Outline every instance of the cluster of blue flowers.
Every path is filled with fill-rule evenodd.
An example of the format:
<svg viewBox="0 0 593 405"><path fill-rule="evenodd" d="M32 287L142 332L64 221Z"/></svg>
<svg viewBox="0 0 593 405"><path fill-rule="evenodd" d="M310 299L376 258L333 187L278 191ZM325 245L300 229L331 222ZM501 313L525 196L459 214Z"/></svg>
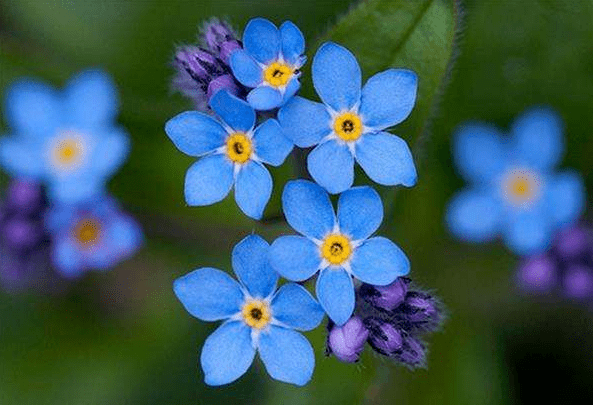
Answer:
<svg viewBox="0 0 593 405"><path fill-rule="evenodd" d="M410 149L404 140L384 131L406 119L415 104L418 78L413 71L392 68L374 75L362 86L361 69L352 52L331 41L320 46L312 61L312 81L322 104L298 96L305 46L303 33L288 20L278 28L269 21L258 17L248 22L240 42L227 25L215 20L205 26L202 46L179 47L174 64L177 70L173 85L192 99L200 111L186 111L166 122L165 132L180 151L200 159L188 169L185 180L185 200L191 206L204 206L223 200L233 187L237 206L252 219L261 219L274 187L266 165L280 166L295 146L303 148L314 147L306 161L312 180L289 180L282 193L283 212L288 223L299 235L281 236L270 245L257 235L248 236L233 249L232 260L238 283L218 269L201 268L175 281L174 292L191 315L206 321L225 321L206 341L200 359L207 385L229 384L245 373L258 351L271 378L301 386L311 379L315 358L310 344L299 332L317 328L325 313L337 328L355 322L369 298L357 293L360 282L371 289L394 284L410 271L410 263L404 252L389 239L374 235L383 221L383 205L378 193L369 186L352 187L356 160L371 180L382 185L415 186L417 175ZM423 363L425 351L415 332L422 322L440 325L441 307L428 294L422 298L432 309L429 315L410 321L409 315L420 311L404 292L402 302L390 309L390 315L381 317L374 313L365 320L372 337L371 346L380 354L413 366ZM382 329L396 327L403 344L381 350ZM317 275L314 298L299 284L287 283L276 291L278 277L302 283ZM329 194L340 194L335 211Z"/></svg>
<svg viewBox="0 0 593 405"><path fill-rule="evenodd" d="M0 247L4 256L12 258L2 272L15 272L17 267L27 270L49 243L50 261L61 276L70 278L79 276L88 269L106 270L135 252L142 243L142 233L135 220L122 212L115 201L106 191L106 182L124 162L129 152L128 133L114 122L119 108L115 86L110 77L101 71L89 70L76 75L61 92L37 80L24 79L16 82L8 89L4 107L6 121L13 132L0 139L0 165L14 178L0 210L3 235ZM11 214L11 209L16 203L19 215ZM47 192L47 200L42 196Z"/></svg>

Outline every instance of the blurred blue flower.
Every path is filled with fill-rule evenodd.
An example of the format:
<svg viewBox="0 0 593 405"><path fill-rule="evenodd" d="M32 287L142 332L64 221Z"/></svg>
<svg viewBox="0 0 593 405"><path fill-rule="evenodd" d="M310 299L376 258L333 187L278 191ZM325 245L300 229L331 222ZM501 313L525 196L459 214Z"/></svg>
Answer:
<svg viewBox="0 0 593 405"><path fill-rule="evenodd" d="M585 193L583 181L579 174L569 169L555 174L554 167L560 162L563 152L562 119L553 111L546 108L534 108L519 116L512 126L510 137L505 137L493 127L486 124L472 123L464 125L457 130L454 141L454 159L460 174L469 182L469 186L454 197L448 207L446 218L450 231L459 238L471 242L485 242L501 235L509 249L520 255L533 254L547 250L556 231L562 227L572 224L582 214L585 204Z"/></svg>
<svg viewBox="0 0 593 405"><path fill-rule="evenodd" d="M230 65L233 73L238 81L249 88L253 88L247 96L247 100L252 107L257 110L270 110L286 103L299 89L300 67L306 62L306 57L302 55L305 48L305 41L302 33L292 22L286 21L278 28L268 20L261 18L254 18L248 22L243 35L243 41L244 49L232 52L230 56Z"/></svg>
<svg viewBox="0 0 593 405"><path fill-rule="evenodd" d="M255 111L245 102L230 94L225 90L220 90L210 101L211 108L220 116L220 121L200 112L194 111L184 112L169 120L165 126L165 131L178 149L191 156L203 157L188 169L185 180L185 199L188 204L194 206L210 205L225 198L235 184L235 200L242 211L251 218L260 219L272 192L272 177L262 163L276 166L281 165L294 146L284 135L277 121L270 118L254 129L256 118Z"/></svg>
<svg viewBox="0 0 593 405"><path fill-rule="evenodd" d="M314 86L323 104L296 96L278 111L278 119L287 136L299 147L309 147L317 145L308 157L308 170L315 181L331 193L340 193L351 187L354 177L354 159L372 180L383 185L402 185L410 187L416 183L417 175L410 149L404 140L382 130L400 123L407 118L415 104L417 88L417 75L412 71L400 69L389 69L372 76L361 89L361 71L355 56L342 46L330 42L322 45L313 59L312 76Z"/></svg>
<svg viewBox="0 0 593 405"><path fill-rule="evenodd" d="M386 285L391 283L399 276L407 274L410 269L410 263L402 250L391 241L383 237L370 237L379 227L383 218L383 205L377 192L368 186L351 188L339 196L337 218L328 195L318 184L303 180L296 180L287 183L282 196L283 210L288 223L298 232L305 236L282 236L274 241L270 250L270 261L274 269L282 276L290 280L303 281L320 271L316 286L316 295L321 305L332 320L340 327L351 317L355 304L355 296L352 276L364 282L376 285Z"/></svg>
<svg viewBox="0 0 593 405"><path fill-rule="evenodd" d="M278 276L269 265L268 258L269 244L259 236L251 234L234 247L232 254L232 265L239 283L223 272L213 268L201 268L175 280L173 287L176 295L190 314L204 321L226 320L221 326L207 338L201 353L201 362L206 384L215 386L231 383L244 374L252 363L257 350L271 378L301 386L311 379L315 361L313 349L307 339L295 330L308 331L318 326L324 315L320 306L304 288L294 283L285 284L276 291Z"/></svg>
<svg viewBox="0 0 593 405"><path fill-rule="evenodd" d="M124 161L129 151L129 140L124 130L115 123L118 106L116 90L111 78L103 72L90 70L80 73L69 82L64 91L59 92L43 83L32 80L21 80L12 85L7 92L4 111L7 122L13 132L11 137L0 138L0 164L13 176L46 182L50 199L65 203L77 203L103 193L105 182Z"/></svg>
<svg viewBox="0 0 593 405"><path fill-rule="evenodd" d="M80 276L88 269L107 270L136 252L143 243L142 231L136 222L129 216L121 211L114 200L109 197L97 197L91 201L75 205L57 205L51 208L47 214L45 224L51 235L51 256L52 262L57 271L64 277L73 278Z"/></svg>

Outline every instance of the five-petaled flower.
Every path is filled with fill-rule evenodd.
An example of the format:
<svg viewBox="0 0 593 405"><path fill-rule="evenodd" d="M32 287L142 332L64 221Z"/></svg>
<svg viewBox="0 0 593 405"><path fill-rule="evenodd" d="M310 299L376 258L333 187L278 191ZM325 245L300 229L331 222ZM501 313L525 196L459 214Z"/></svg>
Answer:
<svg viewBox="0 0 593 405"><path fill-rule="evenodd" d="M316 328L323 318L323 311L307 290L295 283L285 284L276 291L278 276L270 266L268 260L269 245L259 236L251 234L234 247L232 254L232 266L240 282L234 280L224 272L213 268L200 268L174 281L174 292L190 314L205 321L226 320L221 326L207 338L201 353L201 363L205 376L205 382L210 385L220 385L232 382L244 374L252 363L258 351L268 373L275 379L298 385L305 385L311 378L315 361L313 349L307 339L295 330L306 331Z"/></svg>
<svg viewBox="0 0 593 405"><path fill-rule="evenodd" d="M298 232L305 236L282 236L274 241L270 250L270 262L275 270L282 276L290 280L303 281L320 271L316 286L316 295L321 305L332 320L339 325L343 324L351 317L355 304L355 296L352 276L366 283L382 286L390 284L399 276L406 275L410 269L410 264L404 252L390 240L383 237L370 237L379 227L383 218L383 205L377 192L368 186L351 188L339 196L337 218L328 195L318 184L303 180L296 180L287 183L282 196L283 209L287 222Z"/></svg>
<svg viewBox="0 0 593 405"><path fill-rule="evenodd" d="M129 216L123 213L112 198L103 196L81 204L73 205L61 205L53 207L46 215L46 226L52 236L51 245L51 259L54 266L61 275L72 278L82 275L84 271L89 269L106 270L130 256L140 247L143 242L142 232L138 224Z"/></svg>
<svg viewBox="0 0 593 405"><path fill-rule="evenodd" d="M457 194L449 205L446 217L451 232L459 238L472 242L488 241L500 234L510 249L520 255L534 254L549 248L554 233L560 228L569 225L578 219L584 208L585 197L584 186L581 176L572 170L566 170L557 174L552 171L563 155L562 121L554 112L545 108L535 108L524 113L513 124L510 137L505 138L494 128L486 124L474 123L462 126L457 132L454 143L454 156L456 165L463 177L470 183L470 187Z"/></svg>
<svg viewBox="0 0 593 405"><path fill-rule="evenodd" d="M42 83L31 80L23 80L16 83L8 90L5 108L7 122L14 132L14 136L0 139L0 163L11 175L46 182L51 200L67 203L78 203L103 193L106 181L124 161L129 151L129 139L124 130L115 124L118 104L115 87L109 76L99 71L85 71L78 75L68 84L63 92L59 92Z"/></svg>
<svg viewBox="0 0 593 405"><path fill-rule="evenodd" d="M189 168L185 180L185 198L188 205L199 206L210 205L223 199L235 184L235 199L242 212L255 219L260 219L272 192L272 179L263 162L274 166L280 165L292 149L292 144L284 135L276 119L269 119L254 129L256 118L255 111L245 102L232 95L225 90L220 90L210 101L210 107L220 116L221 121L201 112L189 111L180 114L166 122L165 131L179 150L191 156L203 157Z"/></svg>
<svg viewBox="0 0 593 405"><path fill-rule="evenodd" d="M261 18L256 18L249 21L244 31L243 38L244 49L234 51L230 57L230 64L233 74L240 83L252 89L247 96L247 100L251 106L257 110L270 110L286 103L299 89L300 67L306 62L306 57L302 55L305 47L304 37L300 30L290 21L284 22L279 29L268 20Z"/></svg>
<svg viewBox="0 0 593 405"><path fill-rule="evenodd" d="M361 89L361 70L353 54L342 46L330 42L322 45L313 59L312 70L313 84L323 104L313 102L297 96L293 98L278 111L278 119L287 136L299 147L309 147L317 145L308 157L308 169L315 181L331 193L341 193L352 186L354 177L354 160L356 160L371 179L379 184L413 186L418 178L411 153L405 141L382 130L402 122L411 112L416 100L417 76L413 71L398 69L389 69L372 76Z"/></svg>

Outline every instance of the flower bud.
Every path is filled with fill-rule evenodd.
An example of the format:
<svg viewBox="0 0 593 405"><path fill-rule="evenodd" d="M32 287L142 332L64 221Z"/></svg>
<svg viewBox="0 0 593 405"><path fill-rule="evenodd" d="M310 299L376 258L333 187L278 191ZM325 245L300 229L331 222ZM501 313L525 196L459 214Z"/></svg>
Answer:
<svg viewBox="0 0 593 405"><path fill-rule="evenodd" d="M402 345L402 332L396 328L391 324L375 318L368 318L365 322L369 330L369 342L376 351L384 355L390 355L401 349Z"/></svg>
<svg viewBox="0 0 593 405"><path fill-rule="evenodd" d="M591 238L586 229L576 226L560 231L556 239L555 246L556 252L559 258L566 261L573 260L586 253L587 249L591 242Z"/></svg>
<svg viewBox="0 0 593 405"><path fill-rule="evenodd" d="M224 63L228 64L228 60L231 52L242 47L230 26L228 24L217 19L213 19L204 25L204 31L202 37L209 50L219 57Z"/></svg>
<svg viewBox="0 0 593 405"><path fill-rule="evenodd" d="M534 256L527 259L520 266L517 275L519 286L525 290L537 292L542 292L549 291L556 284L557 270L557 265L554 259L546 254L544 255Z"/></svg>
<svg viewBox="0 0 593 405"><path fill-rule="evenodd" d="M328 345L329 353L333 353L340 361L352 363L357 361L367 339L369 335L369 332L360 318L353 316L342 326L335 325L329 330Z"/></svg>
<svg viewBox="0 0 593 405"><path fill-rule="evenodd" d="M432 296L424 293L414 291L409 293L406 297L405 304L405 315L408 320L412 322L427 322L433 320L438 320L440 314L436 302Z"/></svg>
<svg viewBox="0 0 593 405"><path fill-rule="evenodd" d="M360 289L360 293L361 297L374 306L389 311L394 309L404 302L410 280L406 278L400 277L392 283L386 286L376 286L367 284L363 284Z"/></svg>
<svg viewBox="0 0 593 405"><path fill-rule="evenodd" d="M6 191L6 199L3 209L8 210L13 210L23 215L33 213L40 208L43 201L43 196L41 186L33 182L21 180L13 180L9 185Z"/></svg>
<svg viewBox="0 0 593 405"><path fill-rule="evenodd" d="M399 361L409 366L414 367L418 367L424 365L426 358L426 350L421 342L417 339L411 336L404 337L401 351L394 357Z"/></svg>
<svg viewBox="0 0 593 405"><path fill-rule="evenodd" d="M593 293L593 269L583 265L573 265L566 269L563 282L564 292L568 297L580 299L590 297Z"/></svg>
<svg viewBox="0 0 593 405"><path fill-rule="evenodd" d="M36 221L24 218L14 217L4 223L1 230L2 232L2 238L7 245L16 250L25 250L33 247L40 241L43 234L43 229L39 221Z"/></svg>
<svg viewBox="0 0 593 405"><path fill-rule="evenodd" d="M234 79L230 74L225 74L227 75L222 75L214 79L209 83L207 91L207 95L208 99L209 99L220 90L225 89L231 94L238 95L241 91Z"/></svg>

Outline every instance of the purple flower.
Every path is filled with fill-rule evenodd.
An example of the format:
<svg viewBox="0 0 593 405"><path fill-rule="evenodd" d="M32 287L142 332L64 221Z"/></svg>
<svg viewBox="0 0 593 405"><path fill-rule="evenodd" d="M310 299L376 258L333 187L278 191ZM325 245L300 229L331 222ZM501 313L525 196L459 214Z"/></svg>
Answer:
<svg viewBox="0 0 593 405"><path fill-rule="evenodd" d="M333 354L341 361L350 363L358 361L360 354L364 348L369 332L362 321L359 317L353 316L343 326L338 326L331 322L327 342L327 354Z"/></svg>

